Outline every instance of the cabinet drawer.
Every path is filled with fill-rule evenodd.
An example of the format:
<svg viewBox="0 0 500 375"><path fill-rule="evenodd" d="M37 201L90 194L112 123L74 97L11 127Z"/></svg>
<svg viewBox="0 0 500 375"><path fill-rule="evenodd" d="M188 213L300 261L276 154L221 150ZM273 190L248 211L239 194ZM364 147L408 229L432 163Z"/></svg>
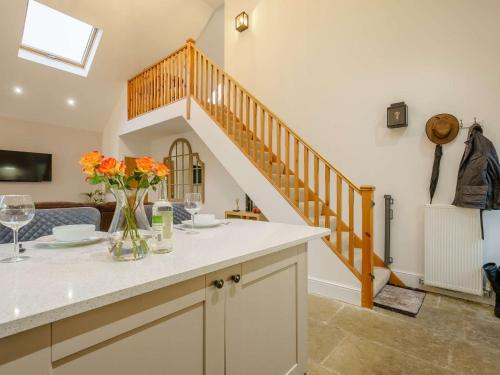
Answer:
<svg viewBox="0 0 500 375"><path fill-rule="evenodd" d="M38 375L50 375L50 325L46 325L0 339L0 375L17 375L21 374Z"/></svg>
<svg viewBox="0 0 500 375"><path fill-rule="evenodd" d="M205 297L205 277L199 277L187 281L109 305L56 322L52 324L52 361L57 361L71 355L147 324L204 301Z"/></svg>

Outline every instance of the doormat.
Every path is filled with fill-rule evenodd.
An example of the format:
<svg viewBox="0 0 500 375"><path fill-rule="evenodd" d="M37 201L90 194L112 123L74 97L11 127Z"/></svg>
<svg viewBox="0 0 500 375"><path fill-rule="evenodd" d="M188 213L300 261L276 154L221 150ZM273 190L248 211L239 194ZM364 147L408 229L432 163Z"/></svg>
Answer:
<svg viewBox="0 0 500 375"><path fill-rule="evenodd" d="M377 295L374 300L374 305L378 307L382 308L413 317L416 317L424 301L426 293L423 291L395 286L387 284Z"/></svg>

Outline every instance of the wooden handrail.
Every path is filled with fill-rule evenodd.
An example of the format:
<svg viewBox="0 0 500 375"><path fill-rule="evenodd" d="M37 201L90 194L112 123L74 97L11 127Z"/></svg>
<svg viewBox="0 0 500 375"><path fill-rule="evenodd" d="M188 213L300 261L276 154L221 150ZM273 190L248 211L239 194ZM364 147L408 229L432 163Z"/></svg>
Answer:
<svg viewBox="0 0 500 375"><path fill-rule="evenodd" d="M373 270L375 258L373 247L373 202L374 188L370 186L357 186L327 160L266 106L195 46L194 40L190 39L186 44L156 64L149 67L128 81L128 115L130 119L183 98L187 100L187 119L191 113L191 100L195 100L246 156L276 188L309 225L332 227L332 235L323 239L330 248L362 283L362 305L371 308L373 304ZM356 249L360 249L361 265L356 264Z"/></svg>

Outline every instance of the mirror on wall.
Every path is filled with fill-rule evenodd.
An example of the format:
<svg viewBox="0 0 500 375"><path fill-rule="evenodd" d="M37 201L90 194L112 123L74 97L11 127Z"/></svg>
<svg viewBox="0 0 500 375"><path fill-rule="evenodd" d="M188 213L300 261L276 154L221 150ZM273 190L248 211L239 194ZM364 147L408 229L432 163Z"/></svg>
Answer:
<svg viewBox="0 0 500 375"><path fill-rule="evenodd" d="M170 174L167 178L167 192L169 199L174 202L183 202L185 194L189 192L197 192L201 194L203 203L205 202L205 167L204 162L200 159L199 154L192 151L192 148L188 140L184 138L178 138L173 143L170 148L168 156L164 160L165 164L169 166L170 170Z"/></svg>

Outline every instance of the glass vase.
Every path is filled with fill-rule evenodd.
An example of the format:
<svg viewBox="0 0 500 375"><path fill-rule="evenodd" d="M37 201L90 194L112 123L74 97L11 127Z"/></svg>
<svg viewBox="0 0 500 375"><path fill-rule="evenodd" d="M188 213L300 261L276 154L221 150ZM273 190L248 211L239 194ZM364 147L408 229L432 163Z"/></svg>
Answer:
<svg viewBox="0 0 500 375"><path fill-rule="evenodd" d="M151 227L147 218L144 207L144 200L147 193L147 189L134 189L126 190L115 188L110 188L116 200L116 206L113 218L108 232L109 236L109 250L115 260L122 261L138 260L144 258L149 251L149 246L148 242L151 237Z"/></svg>

